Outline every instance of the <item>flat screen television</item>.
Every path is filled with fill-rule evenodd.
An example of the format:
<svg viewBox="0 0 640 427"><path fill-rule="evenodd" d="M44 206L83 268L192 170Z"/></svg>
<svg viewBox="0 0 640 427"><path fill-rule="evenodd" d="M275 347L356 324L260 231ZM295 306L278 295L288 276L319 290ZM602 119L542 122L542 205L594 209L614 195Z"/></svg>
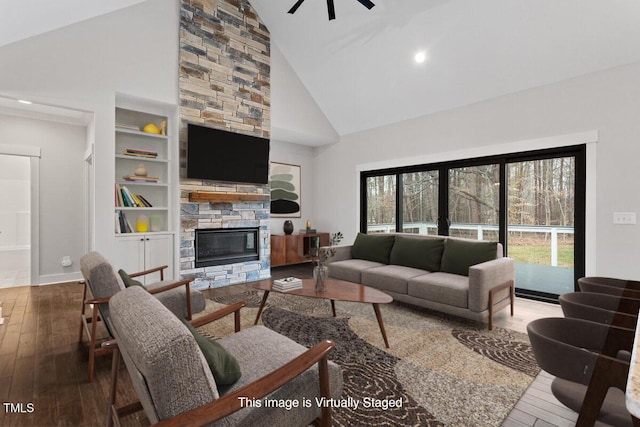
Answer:
<svg viewBox="0 0 640 427"><path fill-rule="evenodd" d="M187 178L227 181L231 182L263 184L268 183L269 163L269 151L270 143L269 139L216 129L188 123L187 164Z"/></svg>

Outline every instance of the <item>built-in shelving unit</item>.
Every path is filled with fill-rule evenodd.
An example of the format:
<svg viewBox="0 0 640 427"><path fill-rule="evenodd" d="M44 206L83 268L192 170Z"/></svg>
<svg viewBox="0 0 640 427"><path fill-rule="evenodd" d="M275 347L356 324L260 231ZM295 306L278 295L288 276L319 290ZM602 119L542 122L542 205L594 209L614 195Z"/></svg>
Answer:
<svg viewBox="0 0 640 427"><path fill-rule="evenodd" d="M163 265L168 265L164 278L172 278L175 271L176 260L175 235L176 231L175 216L177 212L177 188L178 182L176 165L177 147L177 107L158 102L125 95L116 94L115 114L114 191L115 238L117 249L114 254L113 263L128 272L136 272ZM152 124L162 130L161 134L142 131L147 124ZM131 201L124 202L123 188L133 195L131 199L142 206L132 206ZM121 214L125 216L130 230L124 233L119 218ZM143 277L146 283L159 280L158 275Z"/></svg>
<svg viewBox="0 0 640 427"><path fill-rule="evenodd" d="M150 113L121 108L116 108L115 150L115 197L116 233L121 234L141 232L166 232L170 230L169 211L170 199L169 195L170 181L169 164L171 151L169 137L165 134L155 134L142 131L145 125L153 124L160 129L166 129L167 117ZM146 170L146 176L135 174L141 169ZM133 203L128 195L133 194ZM134 204L143 206L130 206Z"/></svg>

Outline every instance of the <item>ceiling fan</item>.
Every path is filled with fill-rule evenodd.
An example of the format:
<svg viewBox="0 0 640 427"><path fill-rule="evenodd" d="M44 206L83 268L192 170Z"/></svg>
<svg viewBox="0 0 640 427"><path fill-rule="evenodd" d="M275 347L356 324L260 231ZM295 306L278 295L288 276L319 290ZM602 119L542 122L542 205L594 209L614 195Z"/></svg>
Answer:
<svg viewBox="0 0 640 427"><path fill-rule="evenodd" d="M335 15L334 0L327 0L327 4L328 10L329 20L335 19ZM375 6L370 0L356 0L361 4L369 10ZM298 0L288 12L293 15L305 0Z"/></svg>

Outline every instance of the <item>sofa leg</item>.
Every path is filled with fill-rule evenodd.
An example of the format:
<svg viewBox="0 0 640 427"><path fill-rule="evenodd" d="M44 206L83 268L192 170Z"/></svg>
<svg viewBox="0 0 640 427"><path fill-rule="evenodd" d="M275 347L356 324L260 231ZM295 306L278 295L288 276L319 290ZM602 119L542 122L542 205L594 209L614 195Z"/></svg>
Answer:
<svg viewBox="0 0 640 427"><path fill-rule="evenodd" d="M494 300L494 295L499 292L507 288L509 292L510 304L510 313L512 317L514 314L514 303L515 299L514 284L513 279L493 288L489 290L488 301L488 308L489 312L488 325L489 330L493 329Z"/></svg>

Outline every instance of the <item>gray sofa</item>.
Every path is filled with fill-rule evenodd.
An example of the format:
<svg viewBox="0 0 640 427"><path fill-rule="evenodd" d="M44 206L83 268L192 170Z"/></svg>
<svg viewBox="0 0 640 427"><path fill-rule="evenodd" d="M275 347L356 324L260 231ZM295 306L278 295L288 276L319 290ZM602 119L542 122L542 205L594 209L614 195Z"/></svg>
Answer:
<svg viewBox="0 0 640 427"><path fill-rule="evenodd" d="M501 243L440 236L419 235L402 233L368 234L359 233L353 245L334 247L335 255L327 261L330 277L358 283L382 290L392 296L395 300L479 321L487 320L491 330L493 314L511 304L511 316L513 312L515 267L513 258L504 257Z"/></svg>

